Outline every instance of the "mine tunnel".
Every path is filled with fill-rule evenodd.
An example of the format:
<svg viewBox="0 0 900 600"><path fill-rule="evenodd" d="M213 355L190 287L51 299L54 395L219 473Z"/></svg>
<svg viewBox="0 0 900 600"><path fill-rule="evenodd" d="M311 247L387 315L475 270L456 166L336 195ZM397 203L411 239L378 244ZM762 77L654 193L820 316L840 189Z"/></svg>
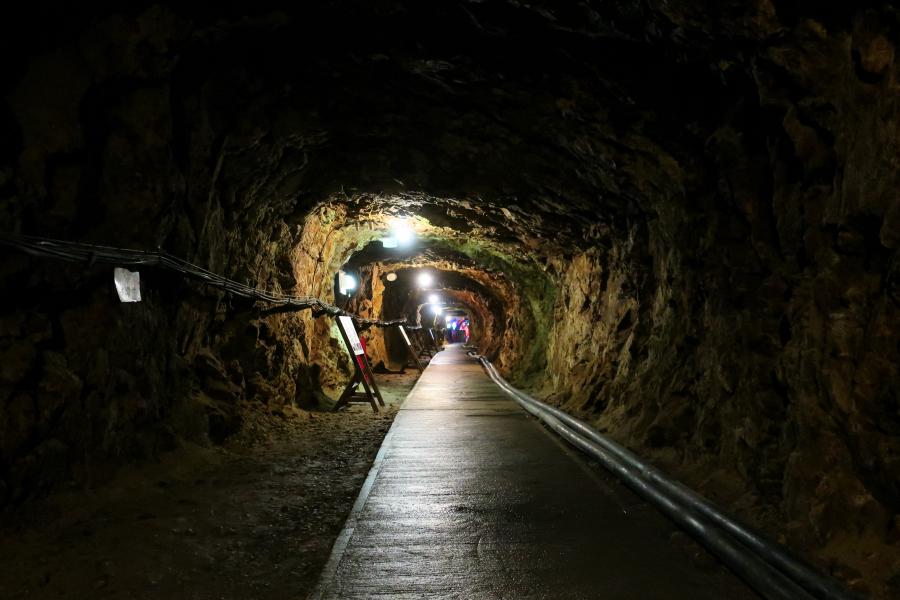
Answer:
<svg viewBox="0 0 900 600"><path fill-rule="evenodd" d="M0 32L0 598L156 599L411 598L900 598L900 76L896 58L900 12L889 2L700 1L326 0L314 3L35 2L7 10Z"/></svg>

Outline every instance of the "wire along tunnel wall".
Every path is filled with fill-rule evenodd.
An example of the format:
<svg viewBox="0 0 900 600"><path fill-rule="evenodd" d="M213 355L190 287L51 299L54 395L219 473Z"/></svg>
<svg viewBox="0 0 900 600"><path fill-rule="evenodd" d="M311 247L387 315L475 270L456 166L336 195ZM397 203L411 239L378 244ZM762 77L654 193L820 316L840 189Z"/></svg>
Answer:
<svg viewBox="0 0 900 600"><path fill-rule="evenodd" d="M318 314L350 316L358 326L365 328L371 326L385 327L406 323L406 318L388 321L374 319L365 319L315 297L307 296L294 296L274 293L237 282L159 250L154 252L79 243L13 234L3 233L0 237L0 245L35 257L48 258L91 265L98 263L126 267L147 267L163 269L180 273L189 278L220 289L232 295L276 305L275 312L311 309Z"/></svg>

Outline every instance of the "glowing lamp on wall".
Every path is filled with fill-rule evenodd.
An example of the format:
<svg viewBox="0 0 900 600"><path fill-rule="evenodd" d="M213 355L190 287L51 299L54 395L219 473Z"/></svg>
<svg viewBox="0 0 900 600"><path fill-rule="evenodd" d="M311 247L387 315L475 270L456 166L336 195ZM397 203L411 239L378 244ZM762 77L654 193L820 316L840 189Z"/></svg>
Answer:
<svg viewBox="0 0 900 600"><path fill-rule="evenodd" d="M439 298L437 294L430 294L428 297L428 302L434 304L438 303L439 302Z"/></svg>
<svg viewBox="0 0 900 600"><path fill-rule="evenodd" d="M349 295L349 291L350 292L356 289L357 283L353 276L342 271L339 274L339 281L338 285L340 293L344 295Z"/></svg>

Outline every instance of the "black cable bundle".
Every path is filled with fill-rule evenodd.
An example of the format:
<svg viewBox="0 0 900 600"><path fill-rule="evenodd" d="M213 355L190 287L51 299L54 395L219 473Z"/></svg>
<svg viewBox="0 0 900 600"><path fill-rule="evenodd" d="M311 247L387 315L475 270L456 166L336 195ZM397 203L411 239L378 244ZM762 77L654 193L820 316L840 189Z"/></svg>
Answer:
<svg viewBox="0 0 900 600"><path fill-rule="evenodd" d="M145 267L160 268L177 272L208 285L240 297L274 304L280 307L269 312L280 312L312 309L316 315L325 314L332 316L350 316L358 326L365 328L372 326L387 327L406 323L405 319L386 321L374 319L365 319L312 296L290 296L256 288L229 279L160 250L153 252L63 241L8 233L0 233L0 245L22 252L31 256L91 264L100 263L123 267Z"/></svg>

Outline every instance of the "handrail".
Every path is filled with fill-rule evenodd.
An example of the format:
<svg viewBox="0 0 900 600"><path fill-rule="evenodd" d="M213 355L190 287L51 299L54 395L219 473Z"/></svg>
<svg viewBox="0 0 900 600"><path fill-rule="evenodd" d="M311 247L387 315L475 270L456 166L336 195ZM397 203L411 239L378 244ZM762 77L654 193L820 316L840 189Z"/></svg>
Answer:
<svg viewBox="0 0 900 600"><path fill-rule="evenodd" d="M490 361L474 352L468 352L479 359L491 379L529 412L539 418L568 441L599 460L605 466L677 523L690 532L765 598L816 598L822 600L848 600L856 597L845 590L834 580L816 571L782 548L725 514L711 502L678 482L673 480L632 453L582 422L562 411L537 400L512 386L501 377Z"/></svg>
<svg viewBox="0 0 900 600"><path fill-rule="evenodd" d="M134 267L141 266L160 268L175 271L236 296L261 301L281 306L274 312L295 311L310 309L318 313L334 316L350 316L358 325L367 326L387 327L406 323L406 318L389 321L363 318L312 296L292 296L260 289L231 280L167 253L160 249L155 252L73 242L9 233L0 233L0 245L34 256L89 264L100 263Z"/></svg>

